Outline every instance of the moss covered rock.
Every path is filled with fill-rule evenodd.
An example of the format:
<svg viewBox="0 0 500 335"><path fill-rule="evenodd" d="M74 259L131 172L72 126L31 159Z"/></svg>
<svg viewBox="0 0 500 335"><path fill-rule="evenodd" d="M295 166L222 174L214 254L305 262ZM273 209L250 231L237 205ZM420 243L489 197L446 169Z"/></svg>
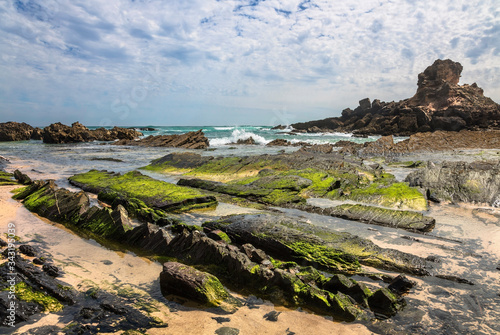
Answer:
<svg viewBox="0 0 500 335"><path fill-rule="evenodd" d="M165 182L146 176L137 171L133 171L122 175L121 174L104 171L91 170L90 172L75 175L69 178L70 183L83 189L89 192L96 193L105 192L109 194L115 192L117 196L121 196L125 198L132 198L141 200L149 207L163 210L169 212L181 212L199 208L204 208L214 206L218 203L215 198L211 196L203 196L199 191Z"/></svg>
<svg viewBox="0 0 500 335"><path fill-rule="evenodd" d="M175 295L190 299L209 306L218 306L224 301L230 297L228 292L216 277L208 273L197 270L195 268L176 262L168 262L163 264L163 269L160 275L160 287L164 295Z"/></svg>
<svg viewBox="0 0 500 335"><path fill-rule="evenodd" d="M5 185L16 185L19 183L14 179L14 175L13 174L2 171L0 171L0 186Z"/></svg>
<svg viewBox="0 0 500 335"><path fill-rule="evenodd" d="M385 288L381 288L368 298L368 302L371 309L376 313L381 314L388 317L396 314L398 310L404 306L404 300L400 299L394 294L389 290Z"/></svg>
<svg viewBox="0 0 500 335"><path fill-rule="evenodd" d="M324 211L333 216L350 220L354 220L379 225L404 229L411 231L416 231L427 232L432 230L435 225L435 219L424 215L418 212L399 210L395 210L377 207L362 205L344 204Z"/></svg>
<svg viewBox="0 0 500 335"><path fill-rule="evenodd" d="M180 179L178 185L198 188L206 190L234 196L273 205L281 205L281 206L292 203L305 203L305 198L298 196L298 192L288 188L278 189L274 189L270 187L260 187L252 185L227 184L219 182L199 179Z"/></svg>
<svg viewBox="0 0 500 335"><path fill-rule="evenodd" d="M360 271L360 263L377 268L392 270L413 274L423 275L428 274L425 259L395 250L380 248L370 241L344 232L338 232L280 215L264 214L257 215L236 215L225 217L215 221L205 223L204 227L211 229L219 229L227 233L231 240L237 243L249 243L265 251L275 258L290 261L294 261L300 264L309 264L338 273L346 273L351 274Z"/></svg>

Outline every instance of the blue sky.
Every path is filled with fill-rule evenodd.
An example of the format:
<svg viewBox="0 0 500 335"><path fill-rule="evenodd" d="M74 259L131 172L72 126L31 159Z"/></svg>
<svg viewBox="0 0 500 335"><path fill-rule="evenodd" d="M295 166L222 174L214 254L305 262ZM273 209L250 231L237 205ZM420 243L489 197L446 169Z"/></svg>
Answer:
<svg viewBox="0 0 500 335"><path fill-rule="evenodd" d="M495 102L500 102L500 7L497 0L387 1L246 0L242 1L220 0L142 0L129 1L27 0L7 1L0 1L0 121L22 121L37 125L46 125L55 122L71 123L77 120L87 125L227 125L290 123L340 115L343 108L355 108L360 99L367 97L390 101L410 97L415 93L418 74L437 58L458 60L464 67L460 83L477 83Z"/></svg>

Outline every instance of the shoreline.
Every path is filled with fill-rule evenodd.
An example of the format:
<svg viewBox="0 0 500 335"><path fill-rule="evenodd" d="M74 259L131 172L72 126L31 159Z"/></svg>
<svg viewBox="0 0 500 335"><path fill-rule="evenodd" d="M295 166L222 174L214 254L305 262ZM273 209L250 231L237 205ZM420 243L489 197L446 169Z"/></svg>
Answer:
<svg viewBox="0 0 500 335"><path fill-rule="evenodd" d="M346 221L329 216L281 207L286 217L296 217L318 226L353 234L369 240L383 248L390 248L420 257L432 266L432 276L408 276L418 284L406 298L410 306L398 312L398 316L386 323L382 321L367 324L334 322L320 315L296 311L270 304L261 305L258 310L243 306L234 314L226 316L232 321L219 324L211 318L221 316L209 311L192 309L177 304L172 312L157 288L154 292L147 290L152 300L161 302L166 315L158 314L170 327L150 330L150 334L164 334L191 327L204 334L213 334L218 328L226 326L237 328L246 334L286 333L287 329L296 334L308 333L313 325L329 334L338 330L338 334L383 334L390 331L406 331L412 323L427 324L429 334L435 334L440 310L459 309L458 317L448 317L447 323L460 330L459 320L464 319L476 329L484 328L486 334L495 324L495 314L489 309L496 304L495 281L500 279L495 262L500 256L500 251L495 244L495 236L500 237L497 208L477 204L442 201L441 204L431 204L424 214L437 218L436 228L430 233L419 234L390 227L376 226L360 222ZM50 251L65 274L62 279L77 287L83 277L97 283L104 280L113 283L119 277L122 283L130 282L143 293L146 286L157 285L161 265L127 251L114 251L92 240L86 240L59 223L55 223L30 212L20 203L10 198L11 194L7 190L17 186L5 186L0 189L0 227L5 230L4 223L12 219L21 222L27 241ZM44 146L44 153L32 155L17 154L16 144L8 158L12 160L6 167L10 172L17 168L34 179L54 179L59 186L75 192L81 190L68 183L66 177L89 170L88 160L98 169L106 168L123 173L144 165L162 151L149 148L117 148L110 146L82 144L76 145ZM404 155L386 160L364 159L366 166L377 164L396 177L397 182L403 181L409 173L419 171L417 167L410 168L408 161L441 159L445 161L471 161L500 158L500 150L486 149L449 151L444 153L424 153ZM250 213L245 204L224 201L222 196L220 208L183 214L183 220L196 225L226 214ZM39 322L23 326L22 331L41 325L51 325L61 318L56 314L44 315ZM150 177L175 183L183 176L151 171ZM262 316L271 311L282 312L277 322L265 321ZM356 277L357 280L373 289L380 283ZM440 292L448 292L450 298L436 305ZM478 296L472 305L461 298L465 294ZM92 159L101 156L121 158L124 162ZM373 268L369 270L394 276L398 273ZM462 287L461 277L476 285ZM167 153L179 154L182 149L168 149ZM418 318L412 309L423 313ZM240 153L250 146L241 146ZM80 246L78 253L72 245ZM314 156L307 152L298 154ZM201 155L213 155L210 151ZM37 151L36 146L27 145ZM33 226L24 225L35 222ZM433 276L442 275L443 279ZM92 195L94 204L96 195ZM255 323L251 328L249 322ZM484 325L476 324L476 320Z"/></svg>
<svg viewBox="0 0 500 335"><path fill-rule="evenodd" d="M12 199L10 191L19 186L0 186L0 230L5 231L9 222L14 222L21 238L20 243L33 240L34 234L38 234L40 228L45 228L46 232L57 232L55 240L47 235L42 244L38 243L34 244L44 251L48 251L63 263L68 263L63 268L65 275L59 279L77 287L90 278L96 283L110 281L116 275L116 282L124 281L143 272L142 280L137 281L137 276L134 286L138 287L151 282L156 283L161 269L161 265L146 259L135 256L131 252L123 253L110 250L94 242L86 241L57 223L42 219L31 213L18 202ZM241 334L286 334L287 330L296 334L308 334L313 328L315 334L325 335L330 334L362 335L374 334L361 324L349 324L334 322L322 316L305 312L301 312L274 305L268 302L261 305L256 309L241 307L236 313L222 316L205 310L200 310L179 306L179 311L171 312L165 303L154 298L148 297L156 300L158 306L164 305L163 309L156 314L169 324L167 328L152 328L148 330L148 334L175 334L186 333L187 328L194 334L212 334L221 327L230 327L239 329ZM38 321L16 326L16 330L19 334L38 327L57 325L63 327L70 322L60 322L65 314L64 309L61 317L54 314L43 314ZM263 320L263 316L272 311L281 312L277 322ZM76 259L82 259L86 258L95 257L95 263L70 264ZM214 317L230 317L231 321L218 324ZM104 260L112 262L112 266L102 265ZM133 268L135 272L123 271L125 267ZM153 268L156 275L149 274Z"/></svg>

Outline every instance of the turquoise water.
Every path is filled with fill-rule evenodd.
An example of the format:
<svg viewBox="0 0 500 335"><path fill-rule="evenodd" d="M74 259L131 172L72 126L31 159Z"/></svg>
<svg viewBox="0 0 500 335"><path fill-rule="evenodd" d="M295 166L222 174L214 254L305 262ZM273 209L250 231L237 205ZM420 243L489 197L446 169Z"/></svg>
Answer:
<svg viewBox="0 0 500 335"><path fill-rule="evenodd" d="M264 145L275 139L279 138L286 139L294 143L302 141L313 144L335 143L341 140L349 140L360 143L376 140L380 136L371 136L367 138L360 138L352 137L352 134L338 133L322 133L300 134L291 133L290 129L286 130L274 130L268 126L252 126L245 125L241 126L140 126L132 126L137 129L144 128L154 128L156 131L141 131L145 136L154 135L166 135L181 134L192 131L197 131L201 129L210 142L210 146L219 147L237 142L240 138L243 140L252 137L258 145ZM94 129L98 127L88 127Z"/></svg>

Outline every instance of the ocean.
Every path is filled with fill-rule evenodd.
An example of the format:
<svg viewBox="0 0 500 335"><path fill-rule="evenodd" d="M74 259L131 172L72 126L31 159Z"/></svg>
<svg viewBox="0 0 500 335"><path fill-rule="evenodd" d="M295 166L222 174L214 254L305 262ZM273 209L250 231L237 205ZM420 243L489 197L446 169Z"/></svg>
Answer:
<svg viewBox="0 0 500 335"><path fill-rule="evenodd" d="M293 143L301 142L306 142L312 144L317 144L334 143L340 140L350 140L359 143L376 140L380 136L371 136L367 138L363 138L353 137L352 134L340 133L292 133L291 129L275 130L268 126L254 126L245 125L241 126L159 126L133 127L139 130L141 128L154 128L154 131L142 131L144 136L155 135L164 135L181 134L192 131L197 131L201 129L209 140L212 147L222 147L229 144L252 137L255 141L257 145L265 145L273 140L280 138L288 140ZM98 127L88 127L94 129Z"/></svg>

